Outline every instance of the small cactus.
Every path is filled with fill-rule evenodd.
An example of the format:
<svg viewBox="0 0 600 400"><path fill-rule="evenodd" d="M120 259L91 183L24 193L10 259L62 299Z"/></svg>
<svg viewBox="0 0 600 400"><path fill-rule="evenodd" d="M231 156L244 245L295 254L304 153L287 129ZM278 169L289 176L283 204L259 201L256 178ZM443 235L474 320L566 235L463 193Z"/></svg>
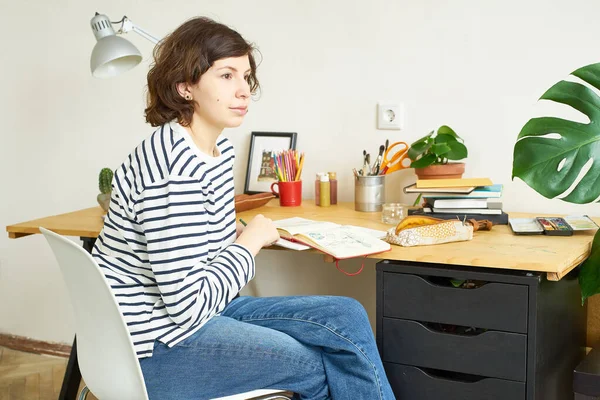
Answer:
<svg viewBox="0 0 600 400"><path fill-rule="evenodd" d="M112 185L113 172L111 169L107 168L103 168L100 172L99 177L99 189L102 194L109 194L112 190L112 188L111 183Z"/></svg>
<svg viewBox="0 0 600 400"><path fill-rule="evenodd" d="M112 186L113 171L108 168L104 168L100 171L99 178L99 189L101 193L97 195L97 200L100 205L104 210L106 212L108 212L110 205L110 201Z"/></svg>

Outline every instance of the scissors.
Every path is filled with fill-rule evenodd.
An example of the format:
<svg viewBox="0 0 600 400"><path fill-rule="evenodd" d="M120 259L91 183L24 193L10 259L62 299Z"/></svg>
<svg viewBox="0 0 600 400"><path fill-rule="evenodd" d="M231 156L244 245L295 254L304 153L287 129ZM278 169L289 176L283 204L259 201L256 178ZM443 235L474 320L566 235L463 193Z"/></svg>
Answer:
<svg viewBox="0 0 600 400"><path fill-rule="evenodd" d="M384 154L383 159L381 166L381 170L380 175L394 172L403 169L410 168L411 161L408 155L408 151L410 147L407 143L403 142L393 142L387 149ZM396 148L396 150L392 149Z"/></svg>

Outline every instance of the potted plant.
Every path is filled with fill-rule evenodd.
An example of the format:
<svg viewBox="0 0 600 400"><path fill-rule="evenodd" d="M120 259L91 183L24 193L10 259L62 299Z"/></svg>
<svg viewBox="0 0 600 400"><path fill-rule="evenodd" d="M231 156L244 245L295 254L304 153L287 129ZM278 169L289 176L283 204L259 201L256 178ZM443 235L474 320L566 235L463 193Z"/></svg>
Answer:
<svg viewBox="0 0 600 400"><path fill-rule="evenodd" d="M412 160L411 167L415 168L415 172L419 179L454 178L461 178L465 168L465 163L452 163L448 161L462 160L468 156L468 152L463 140L459 137L453 129L448 126L444 125L413 143L408 152L408 157Z"/></svg>
<svg viewBox="0 0 600 400"><path fill-rule="evenodd" d="M112 189L112 185L113 171L108 168L103 168L99 174L99 187L100 193L97 197L97 200L101 207L107 212L109 208Z"/></svg>
<svg viewBox="0 0 600 400"><path fill-rule="evenodd" d="M548 198L555 198L573 188L569 193L559 200L580 204L598 202L600 195L600 97L591 89L581 83L562 80L555 84L539 98L570 106L589 117L589 123L582 123L555 117L542 117L530 119L521 130L514 148L512 178L518 177L538 193ZM600 292L600 229L593 239L590 257L581 265L579 277L582 300ZM572 74L600 91L600 62L577 69Z"/></svg>

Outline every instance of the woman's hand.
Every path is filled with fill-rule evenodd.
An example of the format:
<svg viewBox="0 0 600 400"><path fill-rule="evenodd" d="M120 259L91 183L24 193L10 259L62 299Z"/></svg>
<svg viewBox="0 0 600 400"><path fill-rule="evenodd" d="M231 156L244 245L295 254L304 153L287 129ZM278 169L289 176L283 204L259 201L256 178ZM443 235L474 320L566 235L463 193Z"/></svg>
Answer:
<svg viewBox="0 0 600 400"><path fill-rule="evenodd" d="M277 241L280 237L271 219L264 217L261 213L253 218L243 230L240 236L237 238L236 243L244 246L254 255L258 254L259 250L272 244Z"/></svg>
<svg viewBox="0 0 600 400"><path fill-rule="evenodd" d="M245 227L243 224L238 221L236 221L236 238L239 238L241 235Z"/></svg>

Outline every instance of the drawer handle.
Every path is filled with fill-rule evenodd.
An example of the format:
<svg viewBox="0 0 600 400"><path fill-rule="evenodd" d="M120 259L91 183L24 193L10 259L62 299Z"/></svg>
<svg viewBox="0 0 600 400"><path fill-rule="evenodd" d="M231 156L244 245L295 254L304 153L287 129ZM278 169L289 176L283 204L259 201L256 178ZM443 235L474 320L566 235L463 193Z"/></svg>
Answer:
<svg viewBox="0 0 600 400"><path fill-rule="evenodd" d="M456 278L443 277L437 276L417 276L424 280L428 283L434 286L441 287L458 289L471 290L475 290L480 288L488 284L488 281L474 280L464 280Z"/></svg>
<svg viewBox="0 0 600 400"><path fill-rule="evenodd" d="M436 333L449 334L466 337L477 336L481 335L488 331L488 329L447 324L430 322L419 321L418 323L428 330Z"/></svg>
<svg viewBox="0 0 600 400"><path fill-rule="evenodd" d="M432 379L441 379L455 382L472 383L476 383L485 379L486 377L475 375L469 374L450 371L439 370L430 368L412 367L418 370L425 375Z"/></svg>

